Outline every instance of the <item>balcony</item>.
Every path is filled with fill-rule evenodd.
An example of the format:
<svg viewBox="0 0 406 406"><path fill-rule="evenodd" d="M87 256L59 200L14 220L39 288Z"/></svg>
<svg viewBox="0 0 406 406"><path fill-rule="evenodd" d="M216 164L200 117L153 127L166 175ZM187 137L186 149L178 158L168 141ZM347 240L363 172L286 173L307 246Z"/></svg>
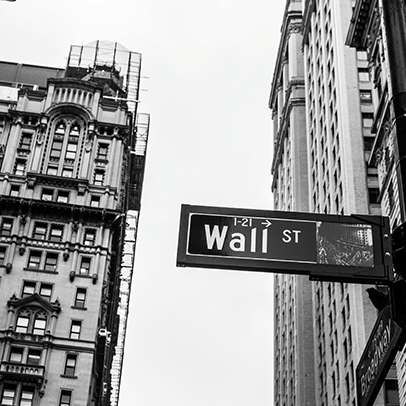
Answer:
<svg viewBox="0 0 406 406"><path fill-rule="evenodd" d="M0 365L0 373L6 380L11 378L19 380L28 381L32 380L38 382L42 382L44 378L45 370L44 366L37 365L33 365L11 362L3 361Z"/></svg>

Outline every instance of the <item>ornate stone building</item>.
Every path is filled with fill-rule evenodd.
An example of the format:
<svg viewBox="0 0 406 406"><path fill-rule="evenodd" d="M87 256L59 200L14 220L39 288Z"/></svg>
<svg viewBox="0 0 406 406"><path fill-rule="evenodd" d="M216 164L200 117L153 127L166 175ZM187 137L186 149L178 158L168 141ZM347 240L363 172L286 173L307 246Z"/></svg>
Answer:
<svg viewBox="0 0 406 406"><path fill-rule="evenodd" d="M117 43L95 41L85 46L71 46L66 69L0 62L0 295L0 404L30 406L117 405L118 397L136 230L140 204L149 118L137 116L141 55L127 50Z"/></svg>

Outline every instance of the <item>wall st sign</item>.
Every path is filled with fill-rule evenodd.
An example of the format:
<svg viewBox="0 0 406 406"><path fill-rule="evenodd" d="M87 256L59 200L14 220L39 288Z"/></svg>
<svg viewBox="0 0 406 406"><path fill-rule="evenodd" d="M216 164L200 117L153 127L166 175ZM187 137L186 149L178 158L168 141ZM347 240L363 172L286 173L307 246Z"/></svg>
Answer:
<svg viewBox="0 0 406 406"><path fill-rule="evenodd" d="M289 212L238 209L182 205L178 249L177 266L184 266L299 274L309 275L311 279L358 283L375 283L386 284L391 282L391 242L387 218L376 216L344 216Z"/></svg>

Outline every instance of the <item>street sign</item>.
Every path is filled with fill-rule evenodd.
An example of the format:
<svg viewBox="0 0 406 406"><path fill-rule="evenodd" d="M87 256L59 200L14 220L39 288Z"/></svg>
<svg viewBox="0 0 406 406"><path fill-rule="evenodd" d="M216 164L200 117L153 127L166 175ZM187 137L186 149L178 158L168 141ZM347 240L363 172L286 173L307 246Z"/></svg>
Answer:
<svg viewBox="0 0 406 406"><path fill-rule="evenodd" d="M372 406L399 349L401 349L405 343L405 332L393 321L391 313L391 308L388 304L381 312L376 322L356 370L357 392L358 406Z"/></svg>
<svg viewBox="0 0 406 406"><path fill-rule="evenodd" d="M392 278L391 242L388 219L384 217L359 215L353 216L326 215L322 214L254 210L182 205L178 248L177 265L182 266L228 269L309 275L311 279L316 280L374 284L389 284Z"/></svg>

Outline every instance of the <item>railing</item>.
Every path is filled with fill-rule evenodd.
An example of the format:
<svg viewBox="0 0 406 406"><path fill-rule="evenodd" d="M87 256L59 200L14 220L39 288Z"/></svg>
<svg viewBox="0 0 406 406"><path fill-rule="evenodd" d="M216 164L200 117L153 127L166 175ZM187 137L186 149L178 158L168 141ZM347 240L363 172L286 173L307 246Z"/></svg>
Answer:
<svg viewBox="0 0 406 406"><path fill-rule="evenodd" d="M23 364L19 363L7 362L2 361L0 365L0 373L7 373L15 375L19 375L22 377L28 377L43 378L45 371L45 366Z"/></svg>

